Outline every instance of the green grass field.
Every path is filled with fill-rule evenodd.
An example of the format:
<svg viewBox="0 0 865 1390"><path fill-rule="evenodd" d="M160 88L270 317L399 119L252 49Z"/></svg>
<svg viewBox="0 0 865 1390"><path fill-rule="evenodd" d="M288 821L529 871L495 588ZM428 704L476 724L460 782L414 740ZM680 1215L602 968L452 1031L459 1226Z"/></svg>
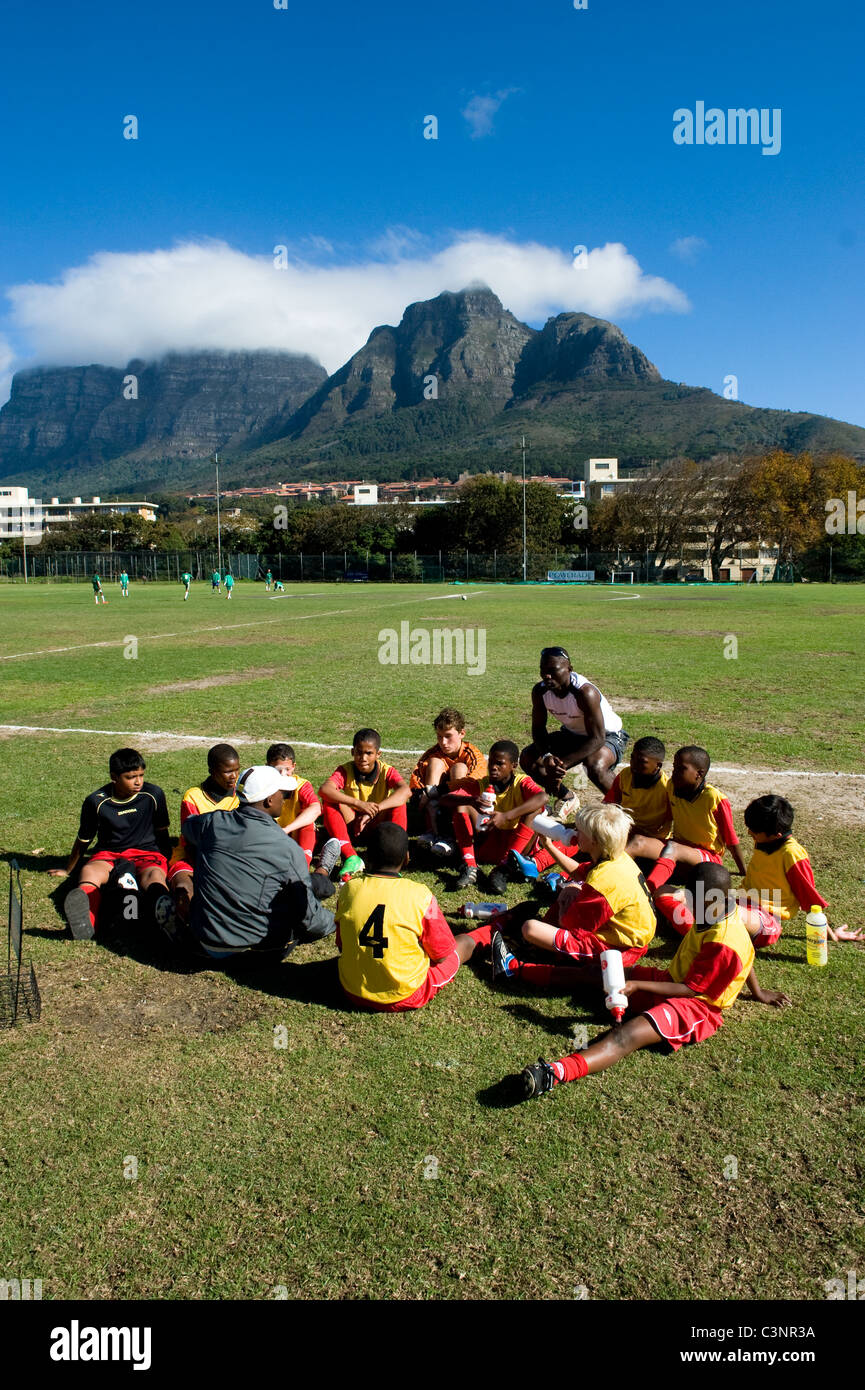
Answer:
<svg viewBox="0 0 865 1390"><path fill-rule="evenodd" d="M281 1287L303 1298L567 1298L616 1299L824 1299L824 1282L862 1265L861 1052L865 950L831 944L828 970L806 967L802 917L757 961L761 983L790 993L791 1009L775 1011L741 998L724 1028L705 1044L670 1057L652 1048L606 1073L515 1109L496 1105L495 1083L539 1055L562 1056L576 1023L597 1035L606 1025L591 996L492 990L484 968L468 966L426 1010L400 1017L360 1016L341 1007L331 943L301 950L266 980L178 970L168 948L133 929L92 944L72 942L57 911L65 889L44 872L69 854L82 798L106 780L108 753L127 742L141 747L177 822L180 794L203 775L207 744L227 738L250 763L277 737L296 743L301 770L317 784L341 760L357 726L379 726L386 750L424 749L440 706L459 705L482 747L499 736L528 741L530 693L541 645L561 642L622 713L632 738L653 732L668 744L705 743L719 767L711 779L730 794L743 839L742 805L773 788L790 796L833 920L863 925L862 745L865 722L861 657L865 588L804 587L550 590L535 587L289 586L285 598L240 583L230 604L200 583L184 605L181 586L134 586L128 602L107 585L108 607L95 609L89 585L0 587L2 854L21 861L28 945L44 996L41 1021L2 1033L0 1278L42 1278L44 1298L273 1298ZM487 669L380 664L380 630L469 626L485 632ZM451 870L422 872L456 929L456 895ZM659 934L650 962L667 963L677 941ZM415 761L406 750L387 756L406 775ZM274 1047L275 1026L284 1024L287 1048Z"/></svg>

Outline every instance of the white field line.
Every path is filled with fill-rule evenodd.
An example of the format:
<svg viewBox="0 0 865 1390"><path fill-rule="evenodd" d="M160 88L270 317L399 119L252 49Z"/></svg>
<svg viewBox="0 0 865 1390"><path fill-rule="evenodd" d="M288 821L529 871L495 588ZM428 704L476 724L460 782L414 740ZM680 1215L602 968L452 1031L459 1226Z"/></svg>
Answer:
<svg viewBox="0 0 865 1390"><path fill-rule="evenodd" d="M174 740L180 743L212 743L213 736L182 734L165 731L142 731L72 728L49 726L32 726L12 724L0 724L0 732L11 732L74 734L148 740ZM839 778L865 780L865 774L839 771L826 772L791 769L777 770L712 764L712 772L759 777L784 777L826 779ZM326 751L351 751L351 745L336 745L292 739L293 746ZM381 748L381 752L389 755L420 756L426 749ZM244 734L232 736L228 741L245 745L260 743L263 738Z"/></svg>
<svg viewBox="0 0 865 1390"><path fill-rule="evenodd" d="M77 650L107 647L123 647L128 639L124 638L38 650L0 656L0 660L24 659L52 654L59 654ZM271 624L271 620L256 620L250 622L194 628L195 633L218 632ZM355 608L332 610L305 615L292 614L292 621L301 621L339 615L357 614L359 610ZM150 641L167 640L171 638L189 636L188 632L172 632L161 634L152 634L140 636L138 641ZM437 595L437 596L405 601L397 606L401 607L422 602L439 602L445 599L459 597L454 595ZM382 604L363 609L361 614L381 608L393 608L395 604Z"/></svg>

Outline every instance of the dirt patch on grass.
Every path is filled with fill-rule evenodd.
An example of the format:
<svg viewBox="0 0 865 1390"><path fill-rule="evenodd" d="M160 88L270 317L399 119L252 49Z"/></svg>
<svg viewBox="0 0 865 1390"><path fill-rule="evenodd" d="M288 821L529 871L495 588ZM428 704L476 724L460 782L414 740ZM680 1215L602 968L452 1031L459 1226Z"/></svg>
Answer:
<svg viewBox="0 0 865 1390"><path fill-rule="evenodd" d="M51 1013L61 1030L84 1028L91 1036L109 1038L156 1036L181 1033L187 1035L219 1034L234 1031L260 1016L268 1009L267 997L253 989L241 987L219 975L206 972L190 976L148 971L147 978L136 988L102 979L96 950L93 954L93 963L80 961L73 980L66 971L44 969L41 973L43 995L51 1001Z"/></svg>
<svg viewBox="0 0 865 1390"><path fill-rule="evenodd" d="M686 708L684 703L642 698L638 700L619 697L612 695L608 697L613 708L624 713L676 712Z"/></svg>
<svg viewBox="0 0 865 1390"><path fill-rule="evenodd" d="M172 683L147 688L143 693L149 696L157 696L194 690L203 690L216 687L244 683L251 680L270 678L277 674L277 668L256 668L240 673L229 673L192 680Z"/></svg>

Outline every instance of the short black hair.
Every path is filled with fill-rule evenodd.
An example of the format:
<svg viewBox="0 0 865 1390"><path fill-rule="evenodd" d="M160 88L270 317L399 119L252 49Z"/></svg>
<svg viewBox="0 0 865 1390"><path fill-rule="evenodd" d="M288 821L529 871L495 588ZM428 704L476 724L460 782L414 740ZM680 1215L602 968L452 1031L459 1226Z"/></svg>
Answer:
<svg viewBox="0 0 865 1390"><path fill-rule="evenodd" d="M695 745L689 745L677 749L677 756L685 759L705 774L709 771L711 761L709 753L702 747Z"/></svg>
<svg viewBox="0 0 865 1390"><path fill-rule="evenodd" d="M541 649L540 658L541 665L543 665L548 658L563 658L569 662L571 659L567 650L560 646L552 646Z"/></svg>
<svg viewBox="0 0 865 1390"><path fill-rule="evenodd" d="M239 756L237 750L232 746L225 743L220 743L210 748L207 755L207 765L209 771L213 771L216 767L233 760L239 761Z"/></svg>
<svg viewBox="0 0 865 1390"><path fill-rule="evenodd" d="M266 765L273 765L280 761L287 760L296 761L295 753L292 746L283 742L271 744L266 753Z"/></svg>
<svg viewBox="0 0 865 1390"><path fill-rule="evenodd" d="M794 819L794 808L789 801L779 795L765 795L750 802L744 813L745 827L755 832L774 836L790 833Z"/></svg>
<svg viewBox="0 0 865 1390"><path fill-rule="evenodd" d="M661 740L652 736L646 736L638 739L633 745L632 754L643 755L663 761L666 755L665 746Z"/></svg>
<svg viewBox="0 0 865 1390"><path fill-rule="evenodd" d="M146 768L146 763L142 755L137 750L130 748L120 748L110 755L109 764L109 774L112 779L120 776L126 773Z"/></svg>
<svg viewBox="0 0 865 1390"><path fill-rule="evenodd" d="M736 904L731 892L732 881L729 871L721 864L703 862L696 866L693 873L694 897L694 915L698 925L715 925L721 915L727 915ZM707 909L715 909L711 914L707 920ZM716 909L721 909L720 915Z"/></svg>
<svg viewBox="0 0 865 1390"><path fill-rule="evenodd" d="M381 737L378 731L372 728L363 728L356 732L353 739L353 748L365 742L373 742L377 750L381 748Z"/></svg>
<svg viewBox="0 0 865 1390"><path fill-rule="evenodd" d="M507 756L511 762L517 764L519 757L519 750L517 746L514 742L507 740L499 740L492 745L489 755L490 760L497 754L503 754Z"/></svg>
<svg viewBox="0 0 865 1390"><path fill-rule="evenodd" d="M370 868L381 870L399 870L404 862L408 851L408 837L406 831L400 826L392 822L385 822L372 828L367 838L365 857Z"/></svg>

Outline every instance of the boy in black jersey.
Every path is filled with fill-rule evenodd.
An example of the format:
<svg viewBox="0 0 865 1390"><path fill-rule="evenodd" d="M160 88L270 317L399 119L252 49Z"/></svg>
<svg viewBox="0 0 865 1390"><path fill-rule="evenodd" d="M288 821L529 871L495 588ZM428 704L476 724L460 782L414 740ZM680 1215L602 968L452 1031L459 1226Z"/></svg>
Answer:
<svg viewBox="0 0 865 1390"><path fill-rule="evenodd" d="M114 752L109 759L110 782L86 798L82 806L79 831L65 869L50 870L51 874L62 877L72 873L95 836L98 848L81 869L79 884L68 893L64 905L64 914L75 939L91 939L95 934L101 891L108 880L117 860L121 858L129 862L150 910L166 891L167 858L170 853L169 818L164 792L159 787L144 780L145 760L135 749L123 748Z"/></svg>

